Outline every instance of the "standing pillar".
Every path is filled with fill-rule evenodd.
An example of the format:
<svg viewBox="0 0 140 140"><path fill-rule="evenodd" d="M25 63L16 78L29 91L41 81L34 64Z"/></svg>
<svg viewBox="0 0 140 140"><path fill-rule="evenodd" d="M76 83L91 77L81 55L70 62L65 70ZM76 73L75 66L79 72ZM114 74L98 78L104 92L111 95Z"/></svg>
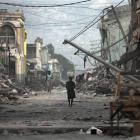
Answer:
<svg viewBox="0 0 140 140"><path fill-rule="evenodd" d="M18 28L16 30L17 36L16 34L17 38L16 40L17 42L17 53L16 68L16 80L18 84L24 85L25 83L26 69L25 59L24 52L24 28L22 27Z"/></svg>

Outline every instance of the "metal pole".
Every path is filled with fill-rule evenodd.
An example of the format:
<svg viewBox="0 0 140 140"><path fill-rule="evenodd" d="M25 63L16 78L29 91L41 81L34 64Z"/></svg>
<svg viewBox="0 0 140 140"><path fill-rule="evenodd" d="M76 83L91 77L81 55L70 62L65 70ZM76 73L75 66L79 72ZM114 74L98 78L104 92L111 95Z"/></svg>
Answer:
<svg viewBox="0 0 140 140"><path fill-rule="evenodd" d="M109 63L106 62L102 59L98 57L93 54L92 54L88 51L74 43L68 40L64 40L63 44L69 44L81 51L88 55L89 56L95 59L106 66L119 73L123 72L123 71ZM127 77L126 75L124 76L135 82L140 82L140 80L139 80L134 77L129 75Z"/></svg>

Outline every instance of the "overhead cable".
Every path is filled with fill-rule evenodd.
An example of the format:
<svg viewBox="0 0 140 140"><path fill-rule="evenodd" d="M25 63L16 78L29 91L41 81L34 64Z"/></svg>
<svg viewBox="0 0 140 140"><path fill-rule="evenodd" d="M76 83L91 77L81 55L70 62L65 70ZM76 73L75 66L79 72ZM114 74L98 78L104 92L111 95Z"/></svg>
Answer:
<svg viewBox="0 0 140 140"><path fill-rule="evenodd" d="M14 3L0 2L0 4L1 4L13 6L26 7L32 7L30 8L34 7L32 8L36 7L34 8L43 7L61 7L70 5L74 5L87 2L92 1L90 0L84 0L82 1L74 2L70 3L60 4L56 4L42 5L34 5L20 4Z"/></svg>
<svg viewBox="0 0 140 140"><path fill-rule="evenodd" d="M99 14L99 15L95 18L86 26L85 27L84 29L83 29L77 34L73 37L68 40L71 41L72 41L78 37L90 28L97 23L105 16L110 12L113 10L111 8L108 12L107 10L107 13L103 15L103 16L99 18L99 16L100 16L102 12L100 13ZM120 3L113 7L115 8L119 6L119 5L125 1L126 0L122 0Z"/></svg>

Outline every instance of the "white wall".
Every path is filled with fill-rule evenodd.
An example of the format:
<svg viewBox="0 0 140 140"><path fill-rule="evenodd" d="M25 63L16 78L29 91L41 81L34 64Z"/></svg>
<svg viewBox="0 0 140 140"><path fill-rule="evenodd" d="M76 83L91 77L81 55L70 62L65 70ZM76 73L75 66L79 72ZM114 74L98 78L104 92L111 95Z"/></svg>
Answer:
<svg viewBox="0 0 140 140"><path fill-rule="evenodd" d="M118 23L114 22L116 23L113 22L116 20L111 20L109 21L104 23L107 30L107 37L106 41L108 41L108 46L107 43L105 43L104 48L108 48L106 47L110 46L119 40L123 38L123 36L120 29L119 28ZM119 60L122 55L126 52L126 44L124 40L121 41L112 47L110 49L111 61ZM126 35L127 35L129 31L130 17L131 16L124 16L126 17L122 17L119 19ZM108 56L109 58L109 53Z"/></svg>
<svg viewBox="0 0 140 140"><path fill-rule="evenodd" d="M37 63L35 67L37 69L41 69L42 68L41 57L41 53L42 43L41 43L37 41L35 44L36 44L36 59Z"/></svg>

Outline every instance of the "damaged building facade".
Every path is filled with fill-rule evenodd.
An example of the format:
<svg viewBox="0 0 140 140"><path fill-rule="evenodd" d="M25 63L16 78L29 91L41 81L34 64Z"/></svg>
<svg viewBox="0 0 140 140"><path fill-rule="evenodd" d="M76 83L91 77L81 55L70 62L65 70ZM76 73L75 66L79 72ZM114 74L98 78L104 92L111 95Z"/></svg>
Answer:
<svg viewBox="0 0 140 140"><path fill-rule="evenodd" d="M24 21L25 19L22 12L18 11L12 12L10 12L5 9L1 9L0 12L0 62L4 65L6 74L15 79L19 84L23 84L25 83L26 73L26 43L27 35L25 31L24 25Z"/></svg>
<svg viewBox="0 0 140 140"><path fill-rule="evenodd" d="M27 83L34 86L30 86L34 88L36 85L40 85L41 86L44 81L45 81L48 69L51 72L53 76L53 81L54 85L58 85L59 81L60 83L61 75L60 64L57 59L53 59L52 60L51 55L48 51L48 50L47 46L44 46L43 41L44 40L38 37L37 37L34 42L35 43L29 44L27 46L27 79Z"/></svg>
<svg viewBox="0 0 140 140"><path fill-rule="evenodd" d="M48 51L48 50L47 46L43 46L42 48L41 55L41 59L42 67L43 71L45 69L47 69L48 65L48 63L51 59L51 55Z"/></svg>
<svg viewBox="0 0 140 140"><path fill-rule="evenodd" d="M140 0L131 0L131 14L132 12L131 17L131 36L129 42L130 42L130 46L128 46L126 55L124 55L124 61L123 59L122 63L127 63L127 69L128 67L129 71L131 71L135 73L140 73Z"/></svg>
<svg viewBox="0 0 140 140"><path fill-rule="evenodd" d="M43 45L43 41L42 39L38 37L39 38L36 38L34 43L32 44L28 44L27 47L28 45L27 50L27 60L29 69L37 72L37 71L39 72L40 70L40 72L46 69L47 69L48 65L48 61L52 60L51 59L51 56L48 51L47 47Z"/></svg>
<svg viewBox="0 0 140 140"><path fill-rule="evenodd" d="M119 60L122 55L126 52L126 44L123 38L124 38L122 34L119 26L114 15L113 11L109 12L108 11L111 9L108 9L105 11L108 12L107 15L103 17L100 24L99 23L99 27L102 39L102 49L103 49L102 53L102 57L107 60L107 61L112 62ZM119 20L126 36L127 34L128 36L129 30L130 21L131 17L131 13L129 5L125 5L115 8L116 13Z"/></svg>
<svg viewBox="0 0 140 140"><path fill-rule="evenodd" d="M140 53L138 49L140 36L139 25L140 25L139 20L139 12L140 2L135 0L132 0L131 5L126 5L120 6L116 8L115 9L116 14L118 19L120 23L120 26L118 23L115 14L114 16L113 10L110 12L105 16L103 16L101 23L100 22L99 27L102 39L102 58L103 58L109 62L113 63L114 61L120 68L122 65L124 70L131 72L129 71L134 72L139 71L140 67L139 63L140 59L139 57ZM123 29L124 35L122 32ZM122 31L121 29L122 27Z"/></svg>
<svg viewBox="0 0 140 140"><path fill-rule="evenodd" d="M43 40L41 38L37 38L33 44L28 44L27 47L27 60L29 67L29 69L39 71L41 71L42 67L41 58L41 49L43 45Z"/></svg>
<svg viewBox="0 0 140 140"><path fill-rule="evenodd" d="M56 59L50 59L52 60L48 61L48 65L51 72L52 72L53 78L53 82L54 86L56 86L60 83L61 77L61 66L58 60Z"/></svg>

